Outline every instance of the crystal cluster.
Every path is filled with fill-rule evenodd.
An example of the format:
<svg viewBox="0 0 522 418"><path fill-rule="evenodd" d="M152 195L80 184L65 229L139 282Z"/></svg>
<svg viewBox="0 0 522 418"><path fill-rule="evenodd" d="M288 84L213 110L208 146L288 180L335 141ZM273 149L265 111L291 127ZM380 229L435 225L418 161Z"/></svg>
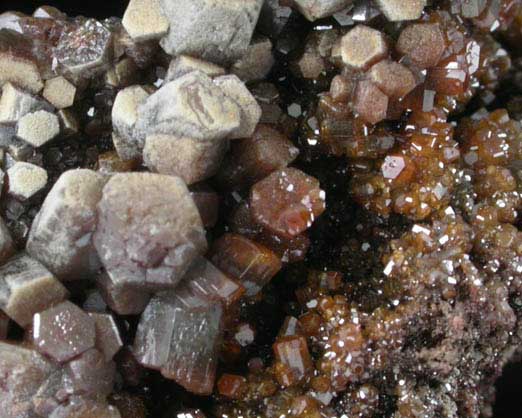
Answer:
<svg viewBox="0 0 522 418"><path fill-rule="evenodd" d="M520 56L522 5L521 0L407 0L130 0L122 18L69 17L51 6L39 7L31 16L16 12L0 14L0 414L6 418L282 418L439 418L492 418L496 383L506 363L520 359L522 328L522 238L519 213L522 208L522 62Z"/></svg>

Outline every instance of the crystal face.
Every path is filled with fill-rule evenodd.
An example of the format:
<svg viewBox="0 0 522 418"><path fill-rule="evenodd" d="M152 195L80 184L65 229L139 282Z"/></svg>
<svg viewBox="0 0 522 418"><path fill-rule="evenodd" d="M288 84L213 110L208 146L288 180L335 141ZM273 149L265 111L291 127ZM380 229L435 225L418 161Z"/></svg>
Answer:
<svg viewBox="0 0 522 418"><path fill-rule="evenodd" d="M252 188L250 200L252 213L255 220L275 233L288 238L292 238L309 228L313 222L325 209L325 193L320 189L319 182L315 179L294 168L289 168L276 171L263 180L255 184Z"/></svg>
<svg viewBox="0 0 522 418"><path fill-rule="evenodd" d="M33 338L35 345L39 351L49 356L59 362L65 362L93 347L95 343L95 321L79 308L75 305L67 301L35 315L33 321Z"/></svg>
<svg viewBox="0 0 522 418"><path fill-rule="evenodd" d="M246 295L252 296L258 293L264 285L268 283L281 268L281 262L274 252L265 247L239 235L233 234L226 234L215 242L212 251L212 260L217 267L227 274L241 283L246 288Z"/></svg>
<svg viewBox="0 0 522 418"><path fill-rule="evenodd" d="M87 19L77 27L63 33L54 51L54 56L57 61L68 73L74 77L79 77L86 76L101 71L109 58L112 33L101 23L93 19Z"/></svg>
<svg viewBox="0 0 522 418"><path fill-rule="evenodd" d="M111 274L119 277L130 285L143 289L165 289L176 285L197 255L203 252L207 246L200 215L184 183L179 178L147 173L133 173L131 174L118 174L112 177L105 186L98 207L98 226L94 236L94 243L104 267Z"/></svg>
<svg viewBox="0 0 522 418"><path fill-rule="evenodd" d="M27 245L27 251L46 266L62 280L76 280L88 277L96 272L100 268L100 263L92 242L92 237L97 221L96 206L102 196L102 191L107 179L101 175L89 170L70 170L60 176L49 193L32 225Z"/></svg>
<svg viewBox="0 0 522 418"><path fill-rule="evenodd" d="M217 364L217 348L220 340L222 308L220 303L212 302L196 296L189 289L181 289L173 293L163 293L152 299L142 316L134 345L134 351L138 360L143 364L152 368L159 369L164 376L175 381L192 392L203 395L211 393L213 388Z"/></svg>
<svg viewBox="0 0 522 418"><path fill-rule="evenodd" d="M34 314L66 299L68 293L64 286L42 265L37 261L26 255L20 254L11 259L0 267L0 307L9 317L22 326L26 326L30 324Z"/></svg>

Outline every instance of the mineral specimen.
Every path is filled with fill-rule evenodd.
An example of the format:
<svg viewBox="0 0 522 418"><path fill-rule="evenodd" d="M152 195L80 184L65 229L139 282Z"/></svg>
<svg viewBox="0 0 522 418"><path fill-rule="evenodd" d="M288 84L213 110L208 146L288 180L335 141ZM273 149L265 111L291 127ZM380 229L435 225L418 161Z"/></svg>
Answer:
<svg viewBox="0 0 522 418"><path fill-rule="evenodd" d="M228 98L220 88L214 84L208 76L201 72L195 71L163 85L157 92L151 95L139 109L137 127L139 134L145 137L154 134L168 134L208 141L223 139L239 129L241 121L240 109L235 100Z"/></svg>
<svg viewBox="0 0 522 418"><path fill-rule="evenodd" d="M245 287L247 296L254 296L270 281L281 268L281 263L278 257L272 251L265 247L236 234L226 234L213 244L211 261L226 274L235 279Z"/></svg>
<svg viewBox="0 0 522 418"><path fill-rule="evenodd" d="M34 314L66 299L68 292L58 280L37 261L27 256L22 254L11 259L0 267L0 307L9 317L20 325L25 326L31 323Z"/></svg>
<svg viewBox="0 0 522 418"><path fill-rule="evenodd" d="M155 39L159 39L167 33L169 28L169 23L162 11L159 0L131 0L128 5L122 20L123 25L131 37L136 41L140 42Z"/></svg>
<svg viewBox="0 0 522 418"><path fill-rule="evenodd" d="M221 88L225 95L237 104L240 110L240 126L230 134L229 139L245 138L252 135L261 117L261 109L255 98L252 95L240 79L234 75L217 77L214 81L214 83Z"/></svg>
<svg viewBox="0 0 522 418"><path fill-rule="evenodd" d="M169 66L165 81L172 81L193 71L199 71L204 73L210 77L225 76L225 70L221 67L215 64L196 58L186 55L180 55L172 60Z"/></svg>
<svg viewBox="0 0 522 418"><path fill-rule="evenodd" d="M44 98L56 108L58 109L62 109L70 107L74 104L76 93L76 87L65 78L62 75L46 81L44 89L42 94Z"/></svg>
<svg viewBox="0 0 522 418"><path fill-rule="evenodd" d="M47 196L41 208L32 225L27 244L27 252L46 266L58 277L62 280L75 280L91 277L100 268L100 263L92 242L92 236L96 227L97 219L96 207L102 196L102 190L107 180L103 175L89 170L82 169L67 171L60 176Z"/></svg>
<svg viewBox="0 0 522 418"><path fill-rule="evenodd" d="M183 181L176 177L145 173L123 173L112 176L103 189L102 197L98 205L98 225L94 235L94 245L107 272L132 287L154 290L172 288L178 283L194 259L206 249L205 233L199 213Z"/></svg>
<svg viewBox="0 0 522 418"><path fill-rule="evenodd" d="M325 210L325 192L320 189L319 182L315 179L294 168L287 168L276 171L252 187L250 199L252 213L255 221L277 234L288 238L292 238L308 229L316 218Z"/></svg>
<svg viewBox="0 0 522 418"><path fill-rule="evenodd" d="M168 175L178 176L188 185L205 180L214 175L218 169L228 148L226 140L204 141L188 137L177 137L172 135L156 134L147 136L143 152L143 157L144 163L151 171Z"/></svg>
<svg viewBox="0 0 522 418"><path fill-rule="evenodd" d="M326 0L318 2L314 0L293 0L293 4L308 20L313 21L322 18L330 16L348 6L354 1L352 0Z"/></svg>
<svg viewBox="0 0 522 418"><path fill-rule="evenodd" d="M45 104L35 96L20 89L9 82L3 85L0 101L0 123L15 123L28 113L43 109L45 108Z"/></svg>
<svg viewBox="0 0 522 418"><path fill-rule="evenodd" d="M248 46L258 19L262 4L262 0L246 0L241 2L231 1L217 2L213 0L181 0L173 3L168 0L160 0L165 15L171 24L170 32L161 40L161 45L168 54L175 55L186 54L220 64L230 64L242 56L245 52ZM207 30L212 27L215 30Z"/></svg>
<svg viewBox="0 0 522 418"><path fill-rule="evenodd" d="M157 297L153 298L142 316L134 345L135 354L140 363L149 367L159 369L164 376L177 382L190 391L203 395L211 393L213 388L217 364L217 348L220 341L222 309L220 302L212 302L197 296L187 289L182 289L172 292L160 293Z"/></svg>
<svg viewBox="0 0 522 418"><path fill-rule="evenodd" d="M94 347L95 343L95 321L78 307L70 302L66 301L60 304L40 312L34 315L33 324L33 337L36 348L42 353L59 362L66 362L90 349Z"/></svg>
<svg viewBox="0 0 522 418"><path fill-rule="evenodd" d="M505 383L495 384L508 362L521 362L522 242L521 224L522 136L522 2L518 0L356 0L131 0L123 18L70 17L53 7L41 6L31 15L10 11L0 14L0 416L7 418L282 418L476 418L507 417ZM504 377L516 389L516 378Z"/></svg>
<svg viewBox="0 0 522 418"><path fill-rule="evenodd" d="M35 147L39 147L47 143L56 137L60 132L60 127L58 117L54 114L44 110L40 110L33 113L29 113L20 118L18 122L16 135L24 141Z"/></svg>
<svg viewBox="0 0 522 418"><path fill-rule="evenodd" d="M150 95L142 86L133 86L122 90L116 96L112 110L112 121L114 132L113 141L117 152L121 159L126 160L132 160L140 157L144 144L143 139L140 139L135 132L135 128L138 118L138 111L139 105L145 102Z"/></svg>
<svg viewBox="0 0 522 418"><path fill-rule="evenodd" d="M233 143L231 147L231 151L228 157L222 165L218 178L221 184L226 187L231 189L236 187L241 188L254 184L278 169L284 168L291 164L299 154L299 150L281 133L269 125L263 124L259 124L251 137Z"/></svg>
<svg viewBox="0 0 522 418"><path fill-rule="evenodd" d="M384 58L388 52L386 42L382 33L365 25L357 25L346 34L341 40L340 50L343 63L348 66L358 69L367 69L373 64Z"/></svg>

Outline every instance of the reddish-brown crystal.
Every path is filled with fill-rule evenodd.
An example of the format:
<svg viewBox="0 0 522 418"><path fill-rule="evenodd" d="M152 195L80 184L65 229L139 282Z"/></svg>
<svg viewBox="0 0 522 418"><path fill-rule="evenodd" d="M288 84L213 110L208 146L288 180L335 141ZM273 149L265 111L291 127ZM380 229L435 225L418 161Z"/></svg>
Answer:
<svg viewBox="0 0 522 418"><path fill-rule="evenodd" d="M276 234L289 238L295 237L309 228L317 217L322 214L325 209L325 192L321 190L318 180L294 168L287 168L275 172L252 187L250 198L251 209L254 220Z"/></svg>
<svg viewBox="0 0 522 418"><path fill-rule="evenodd" d="M269 125L261 124L257 127L252 137L233 143L231 149L231 153L218 174L220 183L229 188L240 188L251 185L267 176L274 171L284 168L293 162L299 153L298 149L281 133Z"/></svg>
<svg viewBox="0 0 522 418"><path fill-rule="evenodd" d="M374 124L386 119L389 100L385 93L378 88L377 85L370 81L365 80L359 82L355 91L354 104L354 109L362 119L369 123Z"/></svg>
<svg viewBox="0 0 522 418"><path fill-rule="evenodd" d="M213 263L225 273L237 280L245 287L247 296L254 296L274 277L281 268L281 261L271 250L246 238L236 234L225 234L213 244L211 259Z"/></svg>
<svg viewBox="0 0 522 418"><path fill-rule="evenodd" d="M241 376L228 374L223 374L218 382L217 387L219 394L231 399L240 399L245 395L247 382L245 378Z"/></svg>
<svg viewBox="0 0 522 418"><path fill-rule="evenodd" d="M280 337L273 346L277 362L281 365L279 374L276 370L279 383L285 386L290 386L303 379L310 370L312 363L305 338L301 336Z"/></svg>

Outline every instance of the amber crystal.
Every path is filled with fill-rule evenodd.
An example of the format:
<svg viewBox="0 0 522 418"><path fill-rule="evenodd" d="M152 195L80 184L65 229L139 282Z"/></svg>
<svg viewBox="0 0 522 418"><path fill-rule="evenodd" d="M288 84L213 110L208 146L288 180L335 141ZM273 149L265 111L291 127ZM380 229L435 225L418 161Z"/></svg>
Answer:
<svg viewBox="0 0 522 418"><path fill-rule="evenodd" d="M281 261L271 250L248 239L236 234L225 234L220 239L215 242L211 251L212 255L211 259L216 266L231 277L235 279L245 287L247 296L254 296L274 277L281 268Z"/></svg>
<svg viewBox="0 0 522 418"><path fill-rule="evenodd" d="M274 351L277 362L276 366L281 365L280 370L276 372L279 383L285 386L290 386L303 379L310 369L312 364L305 337L299 336L290 336L278 339L274 345Z"/></svg>
<svg viewBox="0 0 522 418"><path fill-rule="evenodd" d="M253 217L259 223L275 233L285 237L291 238L303 232L311 226L313 222L325 209L325 192L321 189L317 180L294 168L289 168L276 171L263 180L257 183L252 187L250 199Z"/></svg>

